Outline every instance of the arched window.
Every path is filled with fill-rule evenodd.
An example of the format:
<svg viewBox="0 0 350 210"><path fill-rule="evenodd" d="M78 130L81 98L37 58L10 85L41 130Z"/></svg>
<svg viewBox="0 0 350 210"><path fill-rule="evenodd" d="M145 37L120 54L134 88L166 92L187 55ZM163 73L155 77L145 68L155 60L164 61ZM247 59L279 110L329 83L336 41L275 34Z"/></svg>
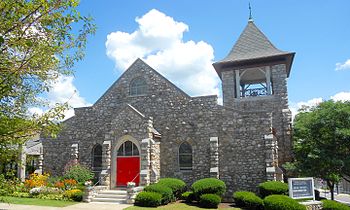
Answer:
<svg viewBox="0 0 350 210"><path fill-rule="evenodd" d="M181 144L179 148L179 166L180 170L192 170L192 148L190 144L186 142L185 142Z"/></svg>
<svg viewBox="0 0 350 210"><path fill-rule="evenodd" d="M96 144L96 146L95 144L92 150L92 170L95 171L101 171L102 169L102 146L100 144Z"/></svg>
<svg viewBox="0 0 350 210"><path fill-rule="evenodd" d="M130 95L142 95L147 93L147 84L143 77L138 77L134 79L133 79L130 84Z"/></svg>
<svg viewBox="0 0 350 210"><path fill-rule="evenodd" d="M128 141L124 142L119 148L118 151L117 156L139 156L139 151L136 145L130 141Z"/></svg>

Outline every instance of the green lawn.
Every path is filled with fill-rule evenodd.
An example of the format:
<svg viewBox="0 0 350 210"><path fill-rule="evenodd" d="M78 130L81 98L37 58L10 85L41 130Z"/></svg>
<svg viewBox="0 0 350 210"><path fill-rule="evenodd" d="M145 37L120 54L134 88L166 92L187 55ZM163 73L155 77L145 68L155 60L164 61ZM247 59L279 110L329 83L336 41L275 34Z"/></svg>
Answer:
<svg viewBox="0 0 350 210"><path fill-rule="evenodd" d="M69 201L51 200L49 200L33 198L24 198L5 196L1 196L0 198L0 202L7 203L16 204L29 205L46 206L59 207L63 207L75 204L79 203L77 202Z"/></svg>
<svg viewBox="0 0 350 210"><path fill-rule="evenodd" d="M156 209L173 210L198 210L203 209L205 208L200 208L195 206L191 206L184 203L175 203L173 204L169 204L165 206L161 206L156 208L144 207L133 206L123 209L126 210L145 210ZM240 210L240 208L223 208L223 210Z"/></svg>

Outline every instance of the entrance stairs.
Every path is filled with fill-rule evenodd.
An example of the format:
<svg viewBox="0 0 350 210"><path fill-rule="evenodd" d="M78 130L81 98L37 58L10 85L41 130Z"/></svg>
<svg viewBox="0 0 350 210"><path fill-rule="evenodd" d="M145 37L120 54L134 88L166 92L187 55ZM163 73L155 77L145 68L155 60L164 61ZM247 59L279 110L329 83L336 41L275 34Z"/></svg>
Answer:
<svg viewBox="0 0 350 210"><path fill-rule="evenodd" d="M104 190L97 192L95 196L91 199L91 203L100 203L107 204L105 203L116 204L126 204L127 198L127 193L126 189L117 189L113 190Z"/></svg>

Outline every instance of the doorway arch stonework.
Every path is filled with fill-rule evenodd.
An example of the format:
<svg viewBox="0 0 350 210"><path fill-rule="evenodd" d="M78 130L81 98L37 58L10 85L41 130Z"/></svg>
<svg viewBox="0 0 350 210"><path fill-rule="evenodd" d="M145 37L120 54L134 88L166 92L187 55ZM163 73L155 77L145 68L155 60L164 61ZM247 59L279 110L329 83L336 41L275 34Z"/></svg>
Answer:
<svg viewBox="0 0 350 210"><path fill-rule="evenodd" d="M130 135L124 135L115 141L115 145L114 145L112 150L111 171L111 188L116 188L117 184L117 160L118 154L117 156L118 150L125 142L129 141L133 143L137 148L139 153L140 160L140 164L139 168L141 168L141 164L142 160L141 158L142 150L141 152L140 142Z"/></svg>

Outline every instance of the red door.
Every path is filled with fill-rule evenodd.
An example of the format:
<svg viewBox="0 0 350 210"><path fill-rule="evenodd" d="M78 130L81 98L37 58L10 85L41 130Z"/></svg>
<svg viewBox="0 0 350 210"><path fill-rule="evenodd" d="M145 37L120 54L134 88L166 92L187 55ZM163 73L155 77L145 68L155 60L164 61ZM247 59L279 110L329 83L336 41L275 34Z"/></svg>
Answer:
<svg viewBox="0 0 350 210"><path fill-rule="evenodd" d="M133 179L137 186L139 185L139 181L140 177L139 175L140 171L140 157L118 157L117 160L117 186L126 186L127 182L131 182Z"/></svg>

